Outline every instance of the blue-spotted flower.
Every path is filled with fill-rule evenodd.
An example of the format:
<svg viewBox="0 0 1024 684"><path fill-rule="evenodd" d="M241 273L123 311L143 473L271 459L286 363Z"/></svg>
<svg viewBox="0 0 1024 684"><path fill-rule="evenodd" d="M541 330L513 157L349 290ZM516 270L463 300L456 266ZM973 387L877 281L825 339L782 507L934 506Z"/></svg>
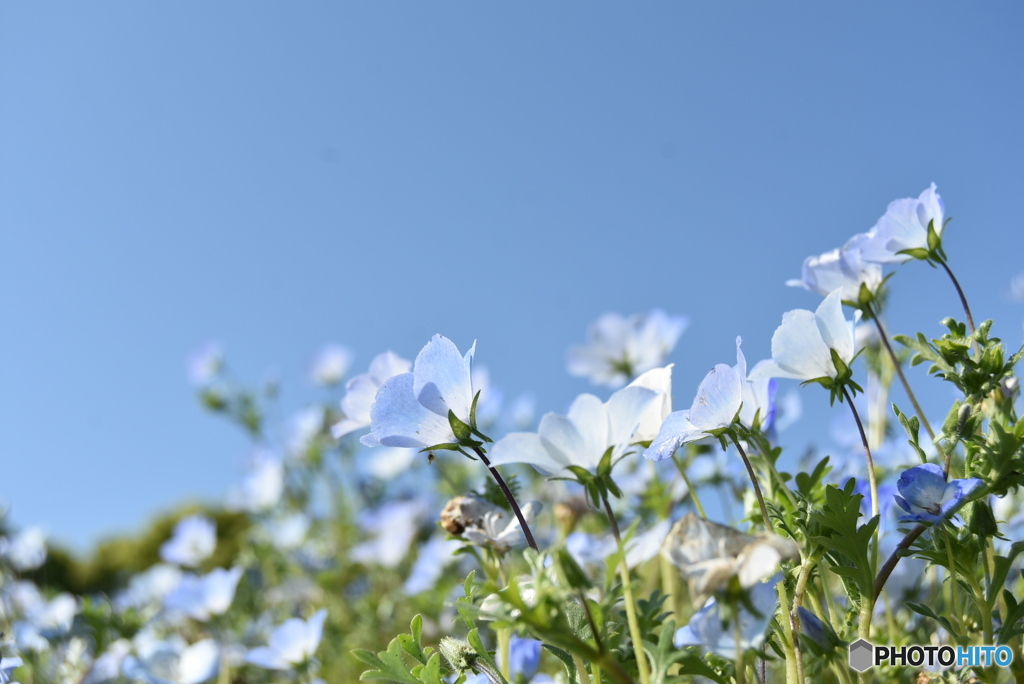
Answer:
<svg viewBox="0 0 1024 684"><path fill-rule="evenodd" d="M359 440L367 446L385 446L425 448L443 444L459 443L461 439L455 434L450 415L468 426L474 422L471 415L475 395L472 380L472 369L475 345L463 356L452 341L440 335L435 335L416 357L412 372L394 376L381 385L370 411L372 432Z"/></svg>
<svg viewBox="0 0 1024 684"><path fill-rule="evenodd" d="M865 261L881 264L904 262L912 258L921 258L936 247L932 241L941 238L944 226L944 204L936 190L936 186L933 182L918 198L906 198L893 201L883 215L860 243L862 255ZM934 231L935 238L929 239L929 228Z"/></svg>
<svg viewBox="0 0 1024 684"><path fill-rule="evenodd" d="M906 522L939 523L949 518L983 482L977 478L956 479L947 482L942 470L938 465L929 463L916 466L903 472L897 484L900 495L895 496L896 503L909 514L901 517L899 521Z"/></svg>
<svg viewBox="0 0 1024 684"><path fill-rule="evenodd" d="M674 637L675 647L698 646L729 660L735 660L737 646L734 627L723 623L716 600L712 598L706 605L693 616L688 624L678 629ZM738 609L740 637L739 647L741 652L759 648L764 641L766 629L775 612L777 604L775 586L781 579L781 575L775 575L769 582L755 584L749 591L749 601L759 615L755 615L742 605Z"/></svg>
<svg viewBox="0 0 1024 684"><path fill-rule="evenodd" d="M610 387L621 387L635 377L663 365L689 323L688 317L670 315L659 309L655 309L647 313L625 317L616 313L606 313L590 326L587 333L588 341L586 345L571 347L568 356L568 371L571 375L590 378L593 384L604 385Z"/></svg>

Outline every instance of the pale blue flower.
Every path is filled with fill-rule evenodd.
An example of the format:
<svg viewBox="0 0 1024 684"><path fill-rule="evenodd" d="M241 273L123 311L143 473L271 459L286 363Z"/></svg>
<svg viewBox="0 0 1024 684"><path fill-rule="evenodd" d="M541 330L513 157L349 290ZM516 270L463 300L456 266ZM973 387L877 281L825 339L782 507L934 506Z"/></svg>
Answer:
<svg viewBox="0 0 1024 684"><path fill-rule="evenodd" d="M462 357L452 340L436 334L417 356L412 372L395 376L381 384L371 409L371 433L360 440L364 445L425 448L436 445L458 442L449 422L449 411L464 423L469 424L474 392L472 381L472 367L476 344Z"/></svg>
<svg viewBox="0 0 1024 684"><path fill-rule="evenodd" d="M944 205L941 198L936 191L936 186L933 182L929 188L923 191L918 198L899 199L892 202L885 213L865 236L861 244L861 252L865 261L881 264L905 262L913 257L898 252L909 249L929 249L928 240L928 225L932 224L937 235L941 237L944 226Z"/></svg>
<svg viewBox="0 0 1024 684"><path fill-rule="evenodd" d="M261 450L252 455L247 466L247 472L241 481L230 489L226 498L226 505L231 510L255 513L266 511L276 505L284 492L284 465L282 459L272 452Z"/></svg>
<svg viewBox="0 0 1024 684"><path fill-rule="evenodd" d="M370 410L378 390L383 383L394 376L409 372L412 367L411 362L388 350L372 359L368 372L351 378L346 385L346 393L340 404L343 418L332 427L332 435L337 438L369 426L371 422Z"/></svg>
<svg viewBox="0 0 1024 684"><path fill-rule="evenodd" d="M881 265L864 261L861 248L868 237L864 234L853 237L843 248L835 249L820 255L808 257L803 264L801 278L787 281L786 286L800 287L825 297L837 288L841 290L843 300L857 302L860 288L863 283L871 292L875 292L883 280Z"/></svg>
<svg viewBox="0 0 1024 684"><path fill-rule="evenodd" d="M568 371L571 375L590 378L593 383L613 387L620 387L635 377L649 370L663 365L682 334L689 325L689 319L684 316L671 316L658 308L644 314L636 314L628 318L616 313L606 313L590 326L587 333L587 345L571 347L568 356Z"/></svg>
<svg viewBox="0 0 1024 684"><path fill-rule="evenodd" d="M346 374L353 359L353 353L350 348L336 344L328 344L319 351L312 361L310 369L310 378L315 384L329 386L338 383Z"/></svg>
<svg viewBox="0 0 1024 684"><path fill-rule="evenodd" d="M218 568L203 576L199 576L188 574L183 576L177 586L164 597L164 607L171 611L180 611L199 621L207 621L210 617L223 614L229 609L234 599L236 589L244 571L240 566L229 570Z"/></svg>
<svg viewBox="0 0 1024 684"><path fill-rule="evenodd" d="M542 418L537 433L516 432L508 434L493 446L490 457L493 464L527 463L551 473L558 473L569 466L578 466L594 471L610 447L613 460L627 452L631 444L651 438L644 431L652 432L651 427L657 424L666 407L666 394L670 394L670 369L657 369L647 373L632 384L616 392L605 403L591 393L578 396L565 416L549 412ZM662 391L656 391L636 383L660 387Z"/></svg>
<svg viewBox="0 0 1024 684"><path fill-rule="evenodd" d="M14 670L23 665L23 660L19 657L4 657L0 659L0 684L6 684L11 681L11 674Z"/></svg>
<svg viewBox="0 0 1024 684"><path fill-rule="evenodd" d="M688 625L678 629L674 638L675 647L699 646L729 660L734 660L736 656L736 643L734 625L723 625L716 600L712 598L691 619ZM776 610L777 602L775 586L781 579L781 575L775 575L769 582L755 584L750 590L749 599L759 615L752 614L744 605L739 608L740 646L741 651L759 648L764 640L767 627Z"/></svg>
<svg viewBox="0 0 1024 684"><path fill-rule="evenodd" d="M287 670L312 658L322 639L323 628L327 615L326 609L320 609L307 621L297 618L290 618L272 631L267 647L260 647L250 650L246 656L246 661L265 669L278 670Z"/></svg>
<svg viewBox="0 0 1024 684"><path fill-rule="evenodd" d="M512 681L530 681L536 673L540 663L542 648L542 642L534 639L524 638L513 635L510 640L509 653L509 671ZM502 653L500 649L497 654L497 663L500 669L503 665Z"/></svg>
<svg viewBox="0 0 1024 684"><path fill-rule="evenodd" d="M899 519L904 522L914 522L937 523L945 520L959 508L967 497L984 483L978 478L955 479L947 483L942 470L938 465L929 463L913 467L903 472L897 484L901 496L895 496L896 503L909 514Z"/></svg>
<svg viewBox="0 0 1024 684"><path fill-rule="evenodd" d="M0 557L6 558L17 571L28 571L40 567L45 561L47 556L46 533L41 527L34 526L23 529L9 538L0 537Z"/></svg>
<svg viewBox="0 0 1024 684"><path fill-rule="evenodd" d="M352 547L349 552L351 560L367 565L379 564L389 568L395 568L408 553L410 546L418 531L420 522L427 509L425 502L419 499L404 501L392 501L385 503L375 510L365 511L359 515L358 520L361 527L370 534L371 538Z"/></svg>
<svg viewBox="0 0 1024 684"><path fill-rule="evenodd" d="M198 684L214 677L220 669L220 646L214 639L205 639L188 646L179 635L173 635L165 640L156 639L146 630L142 630L133 641L136 654L125 657L122 664L122 672L128 679L149 684Z"/></svg>
<svg viewBox="0 0 1024 684"><path fill-rule="evenodd" d="M171 538L160 547L160 558L166 562L188 567L195 567L212 554L216 546L216 524L206 516L198 515L192 515L180 519L175 527Z"/></svg>
<svg viewBox="0 0 1024 684"><path fill-rule="evenodd" d="M801 309L786 312L772 339L772 362L761 364L751 374L751 380L775 377L807 381L825 377L836 379L838 373L831 355L831 350L835 351L844 364L850 365L855 353L854 325L859 319L860 312L856 312L854 323L845 319L842 308L842 290L836 289L827 296L814 312Z"/></svg>
<svg viewBox="0 0 1024 684"><path fill-rule="evenodd" d="M447 538L447 535L439 533L434 535L420 547L417 557L403 586L403 592L408 595L416 595L433 588L442 575L445 568L459 558L454 554L465 544L460 540Z"/></svg>

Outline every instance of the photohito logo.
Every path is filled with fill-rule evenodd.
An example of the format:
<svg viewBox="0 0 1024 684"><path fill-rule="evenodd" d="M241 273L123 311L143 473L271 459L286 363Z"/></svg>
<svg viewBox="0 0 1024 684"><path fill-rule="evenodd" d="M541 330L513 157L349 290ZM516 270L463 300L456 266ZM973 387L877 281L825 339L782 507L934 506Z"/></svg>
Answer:
<svg viewBox="0 0 1024 684"><path fill-rule="evenodd" d="M858 672L863 672L874 666L887 663L891 666L901 666L954 667L959 668L973 666L984 667L994 665L1006 668L1013 660L1012 650L1007 646L922 646L918 645L900 646L876 646L862 638L849 645L849 667Z"/></svg>

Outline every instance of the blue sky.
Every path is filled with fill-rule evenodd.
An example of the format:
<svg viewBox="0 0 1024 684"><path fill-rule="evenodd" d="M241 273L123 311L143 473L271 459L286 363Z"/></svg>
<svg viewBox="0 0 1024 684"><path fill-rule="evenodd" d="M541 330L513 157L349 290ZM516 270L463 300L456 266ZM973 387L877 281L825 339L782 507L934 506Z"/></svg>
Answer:
<svg viewBox="0 0 1024 684"><path fill-rule="evenodd" d="M684 405L711 364L734 359L733 337L741 335L750 362L769 354L770 335L787 309L817 306L817 296L783 286L809 254L825 251L873 225L891 199L915 195L935 180L953 218L945 244L979 319L996 318L1000 335L1019 344L1024 308L1005 297L1010 277L1024 269L1024 233L1017 203L1024 178L1024 7L1010 3L700 3L326 3L208 2L51 4L21 2L0 4L0 388L0 491L20 524L44 523L57 538L80 547L104 534L138 529L150 517L184 499L217 500L237 474L247 442L197 407L182 364L190 351L211 337L222 341L237 373L255 382L273 373L283 381L282 415L319 395L306 381L306 364L324 342L341 342L355 348L357 372L384 348L411 357L437 331L465 346L478 339L478 358L507 392L533 391L541 411L561 410L589 384L564 372L564 352L602 311L636 312L658 306L693 319L674 355L677 400ZM959 311L953 290L939 272L915 263L897 274L889 317L893 331L939 333L938 320ZM810 438L825 444L826 393L808 388L805 423L788 438L797 449ZM937 411L952 394L916 368L911 379Z"/></svg>

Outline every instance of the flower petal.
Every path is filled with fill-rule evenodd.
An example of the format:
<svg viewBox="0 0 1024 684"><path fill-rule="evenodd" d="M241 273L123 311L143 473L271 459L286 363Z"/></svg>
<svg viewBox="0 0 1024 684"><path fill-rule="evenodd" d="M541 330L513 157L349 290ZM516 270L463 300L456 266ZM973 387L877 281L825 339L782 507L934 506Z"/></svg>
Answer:
<svg viewBox="0 0 1024 684"><path fill-rule="evenodd" d="M717 364L702 380L690 410L688 417L695 429L708 430L728 426L739 411L742 400L742 380L734 368L724 364Z"/></svg>
<svg viewBox="0 0 1024 684"><path fill-rule="evenodd" d="M704 435L703 431L695 429L689 419L689 410L684 410L671 413L666 419L657 435L643 455L648 459L658 461L670 458L679 447L686 443L702 438Z"/></svg>
<svg viewBox="0 0 1024 684"><path fill-rule="evenodd" d="M414 378L412 372L393 377L381 385L371 410L371 431L379 443L386 446L407 447L424 447L457 441L451 430L448 420L427 409L417 401L413 392Z"/></svg>
<svg viewBox="0 0 1024 684"><path fill-rule="evenodd" d="M824 299L815 312L816 323L822 339L827 347L834 349L845 363L851 363L855 350L853 331L849 323L844 317L842 307L842 293L841 289L835 289ZM829 357L829 366L835 367ZM834 369L831 375L835 375Z"/></svg>
<svg viewBox="0 0 1024 684"><path fill-rule="evenodd" d="M537 433L517 432L508 434L493 445L488 456L490 461L493 466L517 463L526 463L542 469L553 474L562 470L569 463L558 458L558 453L548 450Z"/></svg>
<svg viewBox="0 0 1024 684"><path fill-rule="evenodd" d="M781 324L774 334L772 340L772 355L776 368L764 365L757 377L785 377L802 380L809 380L826 376L833 377L835 372L828 347L824 342L819 331L815 314L807 310L797 309L785 313Z"/></svg>
<svg viewBox="0 0 1024 684"><path fill-rule="evenodd" d="M473 396L469 364L452 341L442 335L435 335L420 352L415 361L413 373L414 380L413 393L418 401L429 410L447 420L449 409L460 419L468 423Z"/></svg>
<svg viewBox="0 0 1024 684"><path fill-rule="evenodd" d="M660 400L659 394L651 389L635 385L630 385L614 393L609 399L606 409L610 428L608 438L601 452L608 446L623 447L634 441L634 437L642 421L646 419L647 411Z"/></svg>

